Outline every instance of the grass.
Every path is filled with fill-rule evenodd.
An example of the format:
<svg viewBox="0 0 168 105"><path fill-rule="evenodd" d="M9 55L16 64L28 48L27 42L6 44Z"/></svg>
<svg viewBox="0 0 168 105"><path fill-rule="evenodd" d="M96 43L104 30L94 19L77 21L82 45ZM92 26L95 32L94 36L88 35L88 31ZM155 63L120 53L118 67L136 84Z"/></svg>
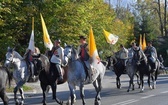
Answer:
<svg viewBox="0 0 168 105"><path fill-rule="evenodd" d="M25 91L29 91L33 90L33 88L28 86L23 85L23 89L25 93ZM6 92L13 92L14 89L15 88L11 86L9 89L9 85L8 87L7 85Z"/></svg>

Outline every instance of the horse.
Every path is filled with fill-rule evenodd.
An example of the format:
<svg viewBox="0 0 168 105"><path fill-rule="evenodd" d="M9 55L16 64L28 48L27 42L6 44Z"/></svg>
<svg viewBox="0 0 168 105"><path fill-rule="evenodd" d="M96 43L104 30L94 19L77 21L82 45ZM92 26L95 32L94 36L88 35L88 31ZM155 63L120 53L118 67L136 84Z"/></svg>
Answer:
<svg viewBox="0 0 168 105"><path fill-rule="evenodd" d="M71 101L71 105L74 105L75 97L76 97L75 92L76 86L79 86L80 92L80 96L82 100L82 104L85 105L86 103L84 97L84 85L86 84L90 84L86 81L88 80L87 77L84 66L82 62L79 58L76 49L74 47L67 45L64 49L64 64L67 65L68 65L68 84L70 92ZM92 76L93 82L92 82L95 89L97 93L96 92L95 100L94 104L96 105L100 105L101 98L100 94L102 87L102 80L104 76L106 68L106 63L104 62L99 62L99 68L94 68L93 74Z"/></svg>
<svg viewBox="0 0 168 105"><path fill-rule="evenodd" d="M159 68L160 68L160 64L159 61L156 61L157 67L156 71L152 70L151 68L152 68L149 63L146 56L143 51L139 48L137 51L136 49L133 57L134 62L135 61L138 72L139 70L140 79L140 83L142 87L141 86L141 91L139 92L143 92L144 90L144 75L147 75L148 79L147 81L148 83L149 88L151 89L155 89L156 87L156 82L158 74ZM151 86L150 82L150 78L152 78L153 85Z"/></svg>
<svg viewBox="0 0 168 105"><path fill-rule="evenodd" d="M59 78L58 71L55 69L57 69L54 63L51 63L48 58L48 55L45 59L47 64L46 69L44 69L41 71L39 76L40 84L41 87L43 92L43 105L44 105L48 104L46 102L46 95L49 90L49 87L47 86L51 86L52 91L53 95L52 93L53 98L58 104L62 105L63 103L63 101L58 99L56 96L56 92L57 86L58 85L65 83L67 80L67 66L63 66L62 68L63 74L63 81L58 81L58 76Z"/></svg>
<svg viewBox="0 0 168 105"><path fill-rule="evenodd" d="M136 64L132 58L133 58L133 54L134 54L133 50L129 49L128 50L128 58L126 66L126 70L127 74L128 75L130 79L129 84L129 88L128 86L127 92L129 92L132 85L132 90L134 90L134 77L136 74L137 79L137 83L139 86L140 89L139 75L138 70L137 72Z"/></svg>
<svg viewBox="0 0 168 105"><path fill-rule="evenodd" d="M121 84L120 77L122 74L126 74L126 71L124 65L121 60L114 55L114 56L109 57L108 60L108 67L111 71L112 69L116 75L116 85L119 90L121 88Z"/></svg>
<svg viewBox="0 0 168 105"><path fill-rule="evenodd" d="M4 105L8 105L9 98L8 97L5 90L6 90L7 81L9 83L9 87L12 79L12 75L8 69L4 67L0 67L0 97L2 100L4 104Z"/></svg>

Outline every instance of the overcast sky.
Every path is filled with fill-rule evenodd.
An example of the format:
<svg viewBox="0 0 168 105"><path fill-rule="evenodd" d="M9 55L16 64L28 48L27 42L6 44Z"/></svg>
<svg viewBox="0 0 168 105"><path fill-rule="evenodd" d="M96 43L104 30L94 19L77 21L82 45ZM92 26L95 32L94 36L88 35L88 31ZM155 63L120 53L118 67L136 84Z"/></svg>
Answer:
<svg viewBox="0 0 168 105"><path fill-rule="evenodd" d="M105 2L109 3L109 1L111 2L110 3L113 7L114 9L118 3L116 2L120 1L121 5L120 3L120 6L125 7L127 7L127 4L132 4L136 2L138 0L109 0L105 0ZM164 0L160 0L160 1L164 3Z"/></svg>
<svg viewBox="0 0 168 105"><path fill-rule="evenodd" d="M115 8L118 3L116 2L120 1L121 5L120 3L120 6L125 7L127 7L127 4L131 4L136 2L136 0L110 0L105 0L105 2L109 3L109 1L110 1L110 4Z"/></svg>

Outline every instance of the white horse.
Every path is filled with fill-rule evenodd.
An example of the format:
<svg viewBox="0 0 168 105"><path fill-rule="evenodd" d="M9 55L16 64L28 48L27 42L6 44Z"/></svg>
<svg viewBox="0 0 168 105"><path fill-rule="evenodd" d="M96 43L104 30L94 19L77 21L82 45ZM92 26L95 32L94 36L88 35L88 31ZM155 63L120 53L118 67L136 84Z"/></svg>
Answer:
<svg viewBox="0 0 168 105"><path fill-rule="evenodd" d="M75 93L76 86L79 86L80 90L80 95L82 99L83 105L85 105L86 101L85 103L84 95L85 97L84 92L84 83L85 85L87 80L86 78L86 74L83 64L79 58L78 60L78 55L76 51L73 47L69 46L66 46L64 50L64 59L65 57L64 62L66 66L67 63L68 67L68 83L70 91L71 101L71 105L74 105L74 100L76 96ZM99 69L95 69L93 73L93 86L94 86L97 93L95 99L95 105L99 105L101 104L100 100L101 100L100 94L102 87L102 80L104 76L106 68L106 67L101 61L99 64Z"/></svg>
<svg viewBox="0 0 168 105"><path fill-rule="evenodd" d="M18 104L23 104L24 102L24 95L22 87L28 80L30 75L30 73L27 67L26 61L24 60L23 60L22 56L17 52L13 50L15 49L8 48L8 50L6 54L6 58L4 66L8 68L12 66L13 66L14 70L13 73L13 77L16 83L16 87L14 89L14 98L16 105ZM19 103L19 101L17 97L17 91L19 90L21 97L21 102Z"/></svg>
<svg viewBox="0 0 168 105"><path fill-rule="evenodd" d="M132 90L134 90L134 77L136 74L137 78L137 83L139 86L140 89L140 85L139 74L136 67L136 63L134 62L133 57L134 54L133 50L129 49L128 48L129 53L128 51L128 58L126 67L126 71L130 79L129 84L129 86L127 92L129 92L132 85Z"/></svg>

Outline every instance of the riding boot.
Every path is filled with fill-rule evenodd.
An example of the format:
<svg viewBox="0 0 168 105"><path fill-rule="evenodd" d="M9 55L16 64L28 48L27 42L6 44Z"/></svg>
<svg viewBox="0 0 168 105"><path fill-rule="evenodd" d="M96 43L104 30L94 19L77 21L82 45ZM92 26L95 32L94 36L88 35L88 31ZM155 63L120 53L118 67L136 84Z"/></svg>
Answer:
<svg viewBox="0 0 168 105"><path fill-rule="evenodd" d="M34 65L31 61L30 64L31 77L34 78Z"/></svg>
<svg viewBox="0 0 168 105"><path fill-rule="evenodd" d="M61 67L59 64L56 64L56 67L58 71L58 75L59 75L58 81L63 81L63 79Z"/></svg>
<svg viewBox="0 0 168 105"><path fill-rule="evenodd" d="M89 77L89 81L87 82L92 83L93 80L92 75L93 77L93 72L92 71L93 67L91 67L91 65L88 61L84 61L84 67L87 71L88 77Z"/></svg>
<svg viewBox="0 0 168 105"><path fill-rule="evenodd" d="M155 68L152 70L156 71L157 66L156 68L156 62L155 62L153 67Z"/></svg>

